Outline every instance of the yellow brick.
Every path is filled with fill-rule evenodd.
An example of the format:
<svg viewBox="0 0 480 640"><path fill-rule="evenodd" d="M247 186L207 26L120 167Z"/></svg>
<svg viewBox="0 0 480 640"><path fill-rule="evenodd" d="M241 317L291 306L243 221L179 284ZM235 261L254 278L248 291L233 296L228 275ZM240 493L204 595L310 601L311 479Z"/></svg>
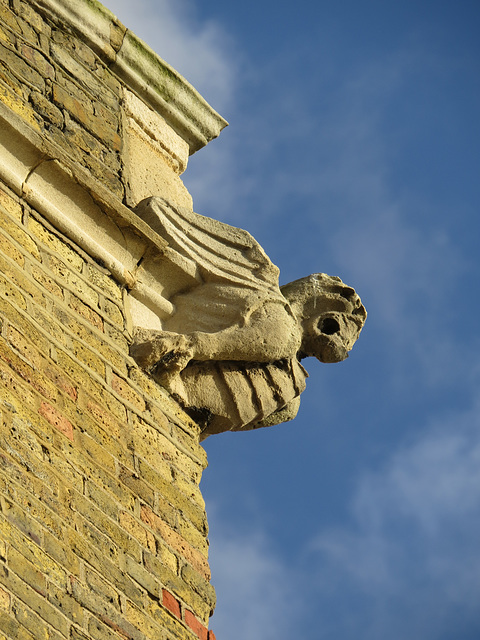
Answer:
<svg viewBox="0 0 480 640"><path fill-rule="evenodd" d="M23 603L15 603L12 609L16 619L19 623L31 633L34 634L35 640L52 640L50 630L45 622L36 614L25 607Z"/></svg>
<svg viewBox="0 0 480 640"><path fill-rule="evenodd" d="M50 33L50 29L48 26L36 11L27 3L22 1L20 5L20 13L21 17L34 27L35 31L40 32L45 32Z"/></svg>
<svg viewBox="0 0 480 640"><path fill-rule="evenodd" d="M96 424L103 428L106 432L118 440L122 440L125 439L125 433L127 429L126 425L118 421L110 412L106 407L102 406L96 401L88 396L87 394L83 393L80 399L79 405L92 417Z"/></svg>
<svg viewBox="0 0 480 640"><path fill-rule="evenodd" d="M39 545L40 545L43 533L41 526L37 522L14 503L4 498L4 514L10 524L16 528L20 532L26 535L30 540ZM9 552L7 548L7 556Z"/></svg>
<svg viewBox="0 0 480 640"><path fill-rule="evenodd" d="M159 432L158 443L158 447L160 454L164 459L168 460L176 467L182 471L185 475L198 484L200 483L204 465L194 460L189 456L181 451L168 439Z"/></svg>
<svg viewBox="0 0 480 640"><path fill-rule="evenodd" d="M127 416L125 407L109 392L98 382L90 376L88 371L82 366L73 360L68 354L61 350L57 351L57 363L78 386L81 392L85 392L98 402L117 419L122 422L126 422Z"/></svg>
<svg viewBox="0 0 480 640"><path fill-rule="evenodd" d="M35 395L29 387L22 381L19 378L7 365L0 361L0 381L3 386L13 392L27 404L32 406L36 403L37 399Z"/></svg>
<svg viewBox="0 0 480 640"><path fill-rule="evenodd" d="M8 319L10 324L14 326L25 335L29 336L30 340L40 352L46 355L49 353L51 342L52 341L39 330L21 313L5 300L0 299L0 313L4 313ZM47 336L51 336L50 332Z"/></svg>
<svg viewBox="0 0 480 640"><path fill-rule="evenodd" d="M72 423L53 406L46 402L42 402L38 412L42 416L54 427L71 441L74 439L74 428Z"/></svg>
<svg viewBox="0 0 480 640"><path fill-rule="evenodd" d="M78 341L73 339L72 344L72 353L90 369L94 371L103 378L105 377L105 364L101 358L90 349Z"/></svg>
<svg viewBox="0 0 480 640"><path fill-rule="evenodd" d="M43 396L53 401L57 396L57 391L54 385L42 375L36 366L28 364L22 359L11 349L10 345L6 344L4 339L0 337L0 357L9 364L10 368L36 391ZM6 379L9 376L4 368L2 373ZM43 360L37 358L37 364ZM18 388L21 388L21 384L17 384ZM33 404L37 404L34 400ZM11 331L11 327L8 329Z"/></svg>
<svg viewBox="0 0 480 640"><path fill-rule="evenodd" d="M69 575L79 576L81 571L79 559L64 540L64 538L58 539L47 531L44 534L44 546L46 553L64 567ZM64 525L64 533L65 531L66 525Z"/></svg>
<svg viewBox="0 0 480 640"><path fill-rule="evenodd" d="M80 299L71 294L69 302L69 307L84 318L93 326L100 331L103 332L103 320L100 315L89 306L82 302Z"/></svg>
<svg viewBox="0 0 480 640"><path fill-rule="evenodd" d="M161 638L165 630L170 631L174 636L180 640L198 640L197 636L187 630L181 622L164 612L164 619L158 618L158 622L155 622L155 618L145 612L137 607L132 603L127 600L124 609L124 614L128 622L145 634L149 638Z"/></svg>
<svg viewBox="0 0 480 640"><path fill-rule="evenodd" d="M86 453L91 459L95 461L95 465L99 465L109 471L110 473L115 474L116 468L115 461L107 447L100 445L91 438L89 434L77 429L75 432L75 444L79 452L81 452L83 457Z"/></svg>
<svg viewBox="0 0 480 640"><path fill-rule="evenodd" d="M157 403L160 407L166 396L166 392L153 380L137 367L131 369L130 378L144 393L148 397L150 402ZM159 427L168 433L170 431L167 418L161 410L157 408L157 412L154 416L158 419Z"/></svg>
<svg viewBox="0 0 480 640"><path fill-rule="evenodd" d="M21 98L13 92L8 89L5 85L0 84L0 101L2 102L31 126L38 131L41 131L42 127L38 117L30 106Z"/></svg>
<svg viewBox="0 0 480 640"><path fill-rule="evenodd" d="M87 274L89 281L100 289L109 297L119 302L123 302L123 289L111 276L100 271L99 267L89 264L87 267Z"/></svg>
<svg viewBox="0 0 480 640"><path fill-rule="evenodd" d="M130 556L125 556L122 568L127 575L150 594L157 598L159 597L160 591L160 583L156 576L149 572L144 568L143 563L137 563Z"/></svg>
<svg viewBox="0 0 480 640"><path fill-rule="evenodd" d="M10 280L26 295L26 298L32 300L41 305L46 306L46 298L41 289L34 284L22 268L23 264L19 267L10 263L7 259L0 255L0 271L7 275Z"/></svg>
<svg viewBox="0 0 480 640"><path fill-rule="evenodd" d="M25 299L17 288L5 279L0 272L0 296L6 301L12 302L21 309L25 310L27 306ZM0 312L2 309L2 305L0 301Z"/></svg>
<svg viewBox="0 0 480 640"><path fill-rule="evenodd" d="M181 474L174 474L174 482L161 475L142 460L139 460L139 474L143 481L148 483L154 487L157 493L159 502L158 511L162 510L161 503L167 501L173 507L181 512L184 518L189 519L203 535L206 535L208 529L204 507L204 502L198 487L196 487L197 500L201 500L200 504L191 500L192 488L196 486L191 483L187 484L187 488L190 492L185 495L175 483ZM170 523L169 518L162 515Z"/></svg>
<svg viewBox="0 0 480 640"><path fill-rule="evenodd" d="M201 511L205 511L205 501L203 497L202 493L198 485L187 478L182 474L177 473L174 477L173 484L174 487L178 488L180 492L184 494L187 498L193 502L193 504L198 506Z"/></svg>
<svg viewBox="0 0 480 640"><path fill-rule="evenodd" d="M20 553L12 546L11 546L8 551L7 559L9 568L18 576L38 593L46 597L46 579L42 572L40 571Z"/></svg>
<svg viewBox="0 0 480 640"><path fill-rule="evenodd" d="M28 425L21 429L20 419L14 414L8 429L2 430L1 441L4 449L13 457L0 455L0 470L12 482L16 482L27 490L41 498L47 504L51 503L49 496L59 495L60 477L62 482L66 480L55 468L55 461L51 459L50 453L28 430ZM45 460L44 451L48 451L48 461ZM23 459L28 459L28 466L23 464ZM6 397L2 395L8 402L12 395Z"/></svg>
<svg viewBox="0 0 480 640"><path fill-rule="evenodd" d="M57 253L64 260L76 271L81 272L83 268L84 261L82 257L70 247L67 243L62 240L52 231L51 231L34 217L30 216L28 220L28 229L32 235L38 239L42 243L51 251Z"/></svg>
<svg viewBox="0 0 480 640"><path fill-rule="evenodd" d="M11 259L21 266L25 265L24 264L24 257L22 253L13 244L5 235L0 233L0 250L3 254Z"/></svg>
<svg viewBox="0 0 480 640"><path fill-rule="evenodd" d="M181 447L185 449L198 458L202 459L204 456L204 451L199 442L199 432L197 428L193 429L190 431L186 431L179 426L176 425L172 430L172 438L179 443Z"/></svg>
<svg viewBox="0 0 480 640"><path fill-rule="evenodd" d="M11 45L15 45L15 37L11 33L6 30L4 30L0 25L0 40L7 43Z"/></svg>
<svg viewBox="0 0 480 640"><path fill-rule="evenodd" d="M69 516L68 510L60 500L54 497L48 485L44 484L48 477L45 477L41 483L30 475L32 474L24 475L20 470L16 468L15 479L10 476L9 480L8 489L6 493L16 504L20 508L37 522L61 539L65 521ZM4 473L0 470L0 479Z"/></svg>
<svg viewBox="0 0 480 640"><path fill-rule="evenodd" d="M92 593L97 594L98 597L109 602L118 609L120 608L119 595L117 591L102 578L99 574L88 567L85 568L85 581Z"/></svg>
<svg viewBox="0 0 480 640"><path fill-rule="evenodd" d="M156 469L163 475L168 477L168 465L170 465L175 469L181 469L191 480L197 484L200 482L203 466L178 449L174 444L154 427L137 416L132 415L131 419L135 434L139 435L132 440L132 444L138 456L142 457L152 468Z"/></svg>
<svg viewBox="0 0 480 640"><path fill-rule="evenodd" d="M116 439L115 434L101 427L83 412L79 411L77 407L72 403L71 408L72 413L70 415L77 417L78 424L82 426L81 431L86 433L90 441L95 444L89 445L91 450L92 447L99 447L101 452L107 452L112 459L114 458L118 463L132 469L135 467L135 461L133 453L128 448L128 441L120 431L119 440ZM100 457L97 459L101 460L104 458ZM112 467L112 473L114 468L116 467Z"/></svg>
<svg viewBox="0 0 480 640"><path fill-rule="evenodd" d="M106 342L101 340L98 348L104 358L115 368L122 374L126 376L128 375L128 369L125 355L125 351L119 351Z"/></svg>
<svg viewBox="0 0 480 640"><path fill-rule="evenodd" d="M107 536L102 533L93 525L82 517L79 513L75 513L75 528L79 535L79 541L84 548L85 544L89 550L90 563L94 566L99 567L97 559L99 556L118 566L119 558L119 552L118 548Z"/></svg>
<svg viewBox="0 0 480 640"><path fill-rule="evenodd" d="M157 624L172 634L172 636L181 640L198 640L198 636L184 626L183 623L175 618L168 612L152 599L147 603L146 613L155 620ZM173 589L172 589L178 596L188 604L190 603L190 600L195 600L195 595L193 591L190 592L191 598L185 593L188 589L181 589L187 597L185 599ZM195 611L195 607L190 604L190 608ZM180 581L177 581L178 586L180 587Z"/></svg>
<svg viewBox="0 0 480 640"><path fill-rule="evenodd" d="M18 22L17 18L11 10L9 9L7 4L0 4L0 19L14 31L18 32L19 30Z"/></svg>
<svg viewBox="0 0 480 640"><path fill-rule="evenodd" d="M6 611L8 611L10 607L11 597L9 593L0 587L0 609Z"/></svg>
<svg viewBox="0 0 480 640"><path fill-rule="evenodd" d="M12 572L9 572L7 576L3 576L0 578L3 582L5 587L15 594L20 601L19 606L24 607L24 603L28 603L29 608L39 615L41 619L49 624L61 633L66 637L68 636L68 630L70 625L61 613L56 609L42 596L26 584ZM10 637L16 640L23 636L14 634ZM27 638L35 638L29 634Z"/></svg>
<svg viewBox="0 0 480 640"><path fill-rule="evenodd" d="M149 531L130 514L126 512L121 512L119 518L120 525L126 532L132 536L145 548L154 552L156 549L155 539L152 533Z"/></svg>
<svg viewBox="0 0 480 640"><path fill-rule="evenodd" d="M177 557L167 546L162 540L157 540L157 544L156 557L159 561L173 573L177 573L178 567L179 562Z"/></svg>
<svg viewBox="0 0 480 640"><path fill-rule="evenodd" d="M10 346L15 348L18 353L24 358L29 361L30 364L38 368L41 368L42 359L37 351L26 337L15 327L10 325L7 330L6 337Z"/></svg>
<svg viewBox="0 0 480 640"><path fill-rule="evenodd" d="M104 328L106 336L113 342L120 352L120 357L124 363L126 361L126 357L129 353L129 342L126 337L123 331L118 329L110 324L106 323ZM122 371L124 370L126 375L128 371L128 367L117 367Z"/></svg>
<svg viewBox="0 0 480 640"><path fill-rule="evenodd" d="M87 480L85 490L88 497L102 512L114 520L118 519L120 508L126 508L133 512L135 508L136 501L135 496L125 488L118 484L114 494L101 488L91 480Z"/></svg>
<svg viewBox="0 0 480 640"><path fill-rule="evenodd" d="M143 480L134 470L134 465L130 469L120 464L119 473L119 479L124 484L140 499L153 507L155 503L155 491L146 483Z"/></svg>
<svg viewBox="0 0 480 640"><path fill-rule="evenodd" d="M99 307L99 298L98 293L74 272L68 271L65 276L65 283L71 287L78 297L82 298L88 305L94 309Z"/></svg>
<svg viewBox="0 0 480 640"><path fill-rule="evenodd" d="M118 306L112 302L106 299L103 304L103 310L106 315L111 322L115 324L121 329L123 330L124 326L124 316L122 312Z"/></svg>
<svg viewBox="0 0 480 640"><path fill-rule="evenodd" d="M146 506L142 506L141 511L141 520L159 534L162 539L173 549L199 572L206 580L210 580L210 569L206 558L202 552L193 547L178 533L171 528L150 509Z"/></svg>
<svg viewBox="0 0 480 640"><path fill-rule="evenodd" d="M74 401L76 401L78 397L77 387L69 377L65 375L63 371L54 364L49 361L45 361L42 367L42 370L45 376L54 383L54 385Z"/></svg>
<svg viewBox="0 0 480 640"><path fill-rule="evenodd" d="M16 640L37 640L31 633L24 628L20 626L19 622L4 611L0 610L0 640L12 640L13 637ZM6 636L1 632L5 632Z"/></svg>
<svg viewBox="0 0 480 640"><path fill-rule="evenodd" d="M37 266L33 266L31 272L34 279L41 285L50 293L61 299L64 297L63 290L55 281L55 280L39 268Z"/></svg>
<svg viewBox="0 0 480 640"><path fill-rule="evenodd" d="M181 578L196 591L211 608L213 610L216 603L216 596L214 587L201 576L186 563L181 570Z"/></svg>
<svg viewBox="0 0 480 640"><path fill-rule="evenodd" d="M22 218L23 210L21 204L6 192L0 189L0 207L18 221L21 222Z"/></svg>
<svg viewBox="0 0 480 640"><path fill-rule="evenodd" d="M112 388L128 402L136 408L140 412L145 411L145 402L143 398L132 388L128 381L118 376L113 372L111 382Z"/></svg>
<svg viewBox="0 0 480 640"><path fill-rule="evenodd" d="M38 570L42 571L48 580L50 580L62 588L66 589L67 581L65 571L53 560L46 555L45 552L26 536L22 533L2 516L0 516L0 529L6 541L13 545L16 549L21 550L25 558L31 562Z"/></svg>
<svg viewBox="0 0 480 640"><path fill-rule="evenodd" d="M32 305L29 310L32 318L41 328L46 334L55 338L56 342L66 346L70 342L70 338L66 333L61 323L57 322L51 314L38 305Z"/></svg>
<svg viewBox="0 0 480 640"><path fill-rule="evenodd" d="M55 585L49 585L48 600L53 605L65 616L74 623L80 625L83 623L84 615L84 609L78 602L62 589L55 588Z"/></svg>
<svg viewBox="0 0 480 640"><path fill-rule="evenodd" d="M192 523L182 517L179 521L178 529L180 534L189 544L193 548L197 550L206 558L208 558L208 541L206 537L206 533L199 531L197 527L193 526Z"/></svg>
<svg viewBox="0 0 480 640"><path fill-rule="evenodd" d="M88 526L92 525L103 533L114 550L115 557L118 549L129 555L139 562L141 558L141 550L140 546L136 540L132 539L131 535L118 524L105 515L94 503L78 493L72 493L72 502L78 515L83 519L88 522ZM103 535L102 538L95 539L102 547L105 545Z"/></svg>
<svg viewBox="0 0 480 640"><path fill-rule="evenodd" d="M0 208L0 226L4 231L7 234L21 246L26 251L32 255L35 259L40 261L40 254L37 245L27 233L17 223L13 221L11 217L4 214Z"/></svg>
<svg viewBox="0 0 480 640"><path fill-rule="evenodd" d="M81 471L74 466L69 459L68 460L62 452L58 452L53 449L48 452L49 468L51 468L54 473L48 474L48 470L43 471L44 477L50 484L54 481L64 486L68 486L77 490L81 490L83 487L84 477Z"/></svg>

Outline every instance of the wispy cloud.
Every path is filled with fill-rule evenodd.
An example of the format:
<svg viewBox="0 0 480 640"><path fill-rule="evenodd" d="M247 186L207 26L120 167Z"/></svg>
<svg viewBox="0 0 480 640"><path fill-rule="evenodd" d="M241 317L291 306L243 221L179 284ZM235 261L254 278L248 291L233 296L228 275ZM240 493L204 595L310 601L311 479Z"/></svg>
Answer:
<svg viewBox="0 0 480 640"><path fill-rule="evenodd" d="M209 520L211 529L214 533L214 541L210 554L210 562L212 569L212 578L217 594L217 608L210 625L218 637L223 637L232 640L276 640L294 636L295 620L301 609L300 598L295 594L290 586L289 571L280 558L275 555L271 541L261 527L256 527L251 523L241 531L234 530L216 518L215 508L210 504L209 511Z"/></svg>
<svg viewBox="0 0 480 640"><path fill-rule="evenodd" d="M129 0L104 0L104 4L130 29L146 42L154 51L171 65L189 81L218 110L226 109L231 102L235 83L234 42L222 26L213 20L203 21L198 19L195 3L191 0L137 0L133 3Z"/></svg>
<svg viewBox="0 0 480 640"><path fill-rule="evenodd" d="M419 425L419 437L392 455L377 471L362 474L351 504L351 524L323 530L315 539L313 547L318 556L317 581L324 602L343 594L345 599L356 603L349 611L349 620L362 629L359 635L338 635L373 640L380 638L425 640L465 636L455 627L461 614L467 627L476 624L480 594L480 560L478 556L478 541L480 537L480 440L479 403L464 415L456 415L426 429ZM328 614L324 613L327 625L333 624ZM337 620L338 631L343 624Z"/></svg>

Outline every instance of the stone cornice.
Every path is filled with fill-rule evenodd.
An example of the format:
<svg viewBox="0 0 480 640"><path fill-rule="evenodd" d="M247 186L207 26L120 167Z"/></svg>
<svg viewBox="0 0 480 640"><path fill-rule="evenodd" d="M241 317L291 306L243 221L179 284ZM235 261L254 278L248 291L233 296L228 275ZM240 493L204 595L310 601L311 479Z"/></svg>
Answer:
<svg viewBox="0 0 480 640"><path fill-rule="evenodd" d="M137 94L149 106L164 117L169 124L189 145L191 155L218 136L227 123L201 96L188 82L133 33L129 30L106 8L96 0L30 0L31 4L44 14L61 24L63 28L70 27L106 62L124 84Z"/></svg>

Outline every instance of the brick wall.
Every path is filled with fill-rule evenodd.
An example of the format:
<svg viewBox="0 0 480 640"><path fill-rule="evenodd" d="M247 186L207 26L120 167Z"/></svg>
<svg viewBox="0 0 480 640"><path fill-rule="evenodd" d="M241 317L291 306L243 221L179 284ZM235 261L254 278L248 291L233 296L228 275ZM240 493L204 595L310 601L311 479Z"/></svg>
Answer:
<svg viewBox="0 0 480 640"><path fill-rule="evenodd" d="M121 199L125 193L121 179L121 109L121 85L114 75L92 50L82 42L81 38L63 30L46 16L42 16L27 2L20 0L0 0L0 100L22 114L25 119L48 139L55 142Z"/></svg>
<svg viewBox="0 0 480 640"><path fill-rule="evenodd" d="M198 445L198 430L165 394L133 364L128 355L122 290L104 270L78 250L3 186L0 192L0 506L0 629L7 638L208 638L206 629L215 601L207 559L207 523L198 484L206 462L203 449Z"/></svg>
<svg viewBox="0 0 480 640"><path fill-rule="evenodd" d="M126 285L41 216L22 189L0 181L0 639L147 640L214 640L214 634L206 628L215 603L208 562L207 520L199 483L207 459L198 442L199 430L159 386L146 376L128 355L131 326ZM48 145L68 156L67 176L81 170L103 186L112 204L123 201L128 186L123 175L125 134L121 102L125 87L101 58L67 27L22 0L0 0L0 101ZM112 41L120 40L122 26L112 21Z"/></svg>

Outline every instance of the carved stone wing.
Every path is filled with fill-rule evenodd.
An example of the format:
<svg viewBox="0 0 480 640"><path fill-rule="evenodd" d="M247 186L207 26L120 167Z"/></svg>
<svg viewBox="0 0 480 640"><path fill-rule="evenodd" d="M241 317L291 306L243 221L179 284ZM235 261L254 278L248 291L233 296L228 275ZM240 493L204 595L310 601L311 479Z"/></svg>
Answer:
<svg viewBox="0 0 480 640"><path fill-rule="evenodd" d="M142 201L136 208L136 213L162 237L168 242L170 248L195 263L204 282L222 282L259 291L278 292L278 282L279 270L269 259L257 241L246 231L195 213L185 208L175 208L167 201L159 197L152 197Z"/></svg>

